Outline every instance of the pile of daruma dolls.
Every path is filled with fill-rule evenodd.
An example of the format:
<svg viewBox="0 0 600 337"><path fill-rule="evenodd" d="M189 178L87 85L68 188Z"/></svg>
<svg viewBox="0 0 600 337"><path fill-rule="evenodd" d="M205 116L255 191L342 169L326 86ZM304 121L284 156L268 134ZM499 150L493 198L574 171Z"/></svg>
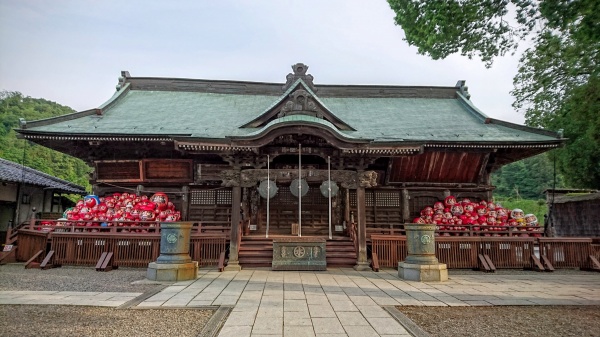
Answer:
<svg viewBox="0 0 600 337"><path fill-rule="evenodd" d="M115 193L102 197L94 195L89 195L78 201L75 207L70 208L65 211L62 218L57 221L41 221L40 226L78 226L91 227L89 231L98 232L103 227L124 227L118 232L127 233L147 233L149 228L159 227L159 222L176 222L181 218L181 214L169 200L165 193L159 192L149 196L124 192L122 193ZM45 227L45 230L52 230L52 227Z"/></svg>
<svg viewBox="0 0 600 337"><path fill-rule="evenodd" d="M539 226L537 218L534 214L524 214L523 210L517 208L512 210L503 208L500 204L497 204L483 200L479 202L473 202L469 199L465 198L459 201L453 196L447 196L443 202L436 202L434 205L423 208L420 213L420 217L414 219L413 222L423 224L436 224L436 229L438 234L443 236L460 235L468 235L468 233L460 233L465 231L486 232L477 235L490 236L505 236L509 235L506 231L511 231L513 236L517 235L524 237L532 236L537 237L541 236L543 229Z"/></svg>

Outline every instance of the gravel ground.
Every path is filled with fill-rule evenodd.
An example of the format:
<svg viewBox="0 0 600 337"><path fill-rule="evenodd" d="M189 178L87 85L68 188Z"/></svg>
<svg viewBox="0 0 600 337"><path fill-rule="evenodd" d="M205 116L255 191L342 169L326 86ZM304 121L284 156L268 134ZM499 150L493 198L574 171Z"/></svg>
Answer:
<svg viewBox="0 0 600 337"><path fill-rule="evenodd" d="M112 308L75 306L23 305L0 305L0 336L47 336L51 337L74 336L88 336L92 337L109 336L113 337L152 336L197 336L214 312L207 310L168 309L164 310L144 309L129 309L121 310Z"/></svg>
<svg viewBox="0 0 600 337"><path fill-rule="evenodd" d="M196 336L213 314L213 310L161 309L120 309L76 306L18 305L0 305L0 336ZM497 306L493 307L398 307L398 309L433 336L475 336L480 337L495 336L537 336L552 337L575 336L600 336L600 306ZM47 270L24 269L22 264L0 265L0 290L136 292L144 292L154 289L158 285L146 284L131 284L145 278L146 269L121 268L108 272L96 272L92 267L65 267ZM498 270L494 275L515 275L533 272L517 270ZM450 276L470 274L483 275L483 273L467 270L450 270ZM561 270L553 274L569 274L586 273L576 270Z"/></svg>
<svg viewBox="0 0 600 337"><path fill-rule="evenodd" d="M397 307L397 308L432 336L455 337L453 336L501 337L530 336L559 337L572 336L600 336L600 307L596 306L506 306L484 307L406 307Z"/></svg>
<svg viewBox="0 0 600 337"><path fill-rule="evenodd" d="M46 305L0 305L0 336L87 336L91 337L108 336L126 337L135 336L197 336L213 314L215 310L189 309L122 309L99 307ZM93 267L65 267L47 270L33 269L24 269L23 264L9 264L0 266L0 291L12 291L27 290L31 291L124 292L144 292L157 288L157 284L131 284L135 281L145 280L146 269L122 268L108 272L97 272Z"/></svg>
<svg viewBox="0 0 600 337"><path fill-rule="evenodd" d="M154 289L157 285L147 284L130 284L135 281L144 280L146 276L146 269L122 268L108 272L98 272L92 267L64 267L45 270L37 269L25 269L22 264L9 264L0 266L0 290L7 291L29 290L30 291L70 291L83 292L87 291L106 292L145 292L149 290Z"/></svg>

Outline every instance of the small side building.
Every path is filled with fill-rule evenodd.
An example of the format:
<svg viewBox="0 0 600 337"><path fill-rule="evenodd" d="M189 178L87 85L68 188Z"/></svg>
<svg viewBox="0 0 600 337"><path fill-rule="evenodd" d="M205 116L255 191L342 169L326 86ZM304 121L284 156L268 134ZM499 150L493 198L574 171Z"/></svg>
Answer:
<svg viewBox="0 0 600 337"><path fill-rule="evenodd" d="M599 215L600 203L600 191L596 190L564 189L546 190L546 197L549 208L549 223L552 225L553 229L551 234L558 237L600 237L600 219Z"/></svg>
<svg viewBox="0 0 600 337"><path fill-rule="evenodd" d="M65 208L69 206L68 201L62 194L73 194L86 195L85 187L83 187L11 161L0 158L0 241L4 243L7 230L10 225L16 225L28 219L36 213L62 213Z"/></svg>

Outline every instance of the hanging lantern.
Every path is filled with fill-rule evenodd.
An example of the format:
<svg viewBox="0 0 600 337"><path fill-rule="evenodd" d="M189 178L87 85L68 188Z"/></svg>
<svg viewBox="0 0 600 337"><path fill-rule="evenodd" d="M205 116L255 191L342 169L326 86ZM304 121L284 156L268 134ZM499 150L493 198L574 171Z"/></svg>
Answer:
<svg viewBox="0 0 600 337"><path fill-rule="evenodd" d="M305 196L308 192L309 188L308 184L305 179L297 180L299 179L294 179L291 184L290 187L291 194L298 198L300 188L301 186L301 197Z"/></svg>
<svg viewBox="0 0 600 337"><path fill-rule="evenodd" d="M329 195L329 190L328 192L329 186L329 181L323 181L323 182L320 187L320 190L322 194L324 197L328 197ZM339 188L336 183L335 181L331 181L331 197L336 196L339 190Z"/></svg>
<svg viewBox="0 0 600 337"><path fill-rule="evenodd" d="M278 191L278 187L277 187L275 182L267 180L264 180L259 184L258 191L261 197L266 199L267 197L272 198L276 195Z"/></svg>

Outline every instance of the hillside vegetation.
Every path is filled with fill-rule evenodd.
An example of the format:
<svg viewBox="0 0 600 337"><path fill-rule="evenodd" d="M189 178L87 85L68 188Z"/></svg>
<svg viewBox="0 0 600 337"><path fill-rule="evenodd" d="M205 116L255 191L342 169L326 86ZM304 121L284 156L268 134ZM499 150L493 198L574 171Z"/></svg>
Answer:
<svg viewBox="0 0 600 337"><path fill-rule="evenodd" d="M85 187L87 191L92 191L88 179L91 168L81 160L44 147L22 139L18 139L14 128L19 128L19 117L29 121L47 118L75 112L73 109L44 99L25 97L19 92L1 91L0 96L0 157L32 168Z"/></svg>

